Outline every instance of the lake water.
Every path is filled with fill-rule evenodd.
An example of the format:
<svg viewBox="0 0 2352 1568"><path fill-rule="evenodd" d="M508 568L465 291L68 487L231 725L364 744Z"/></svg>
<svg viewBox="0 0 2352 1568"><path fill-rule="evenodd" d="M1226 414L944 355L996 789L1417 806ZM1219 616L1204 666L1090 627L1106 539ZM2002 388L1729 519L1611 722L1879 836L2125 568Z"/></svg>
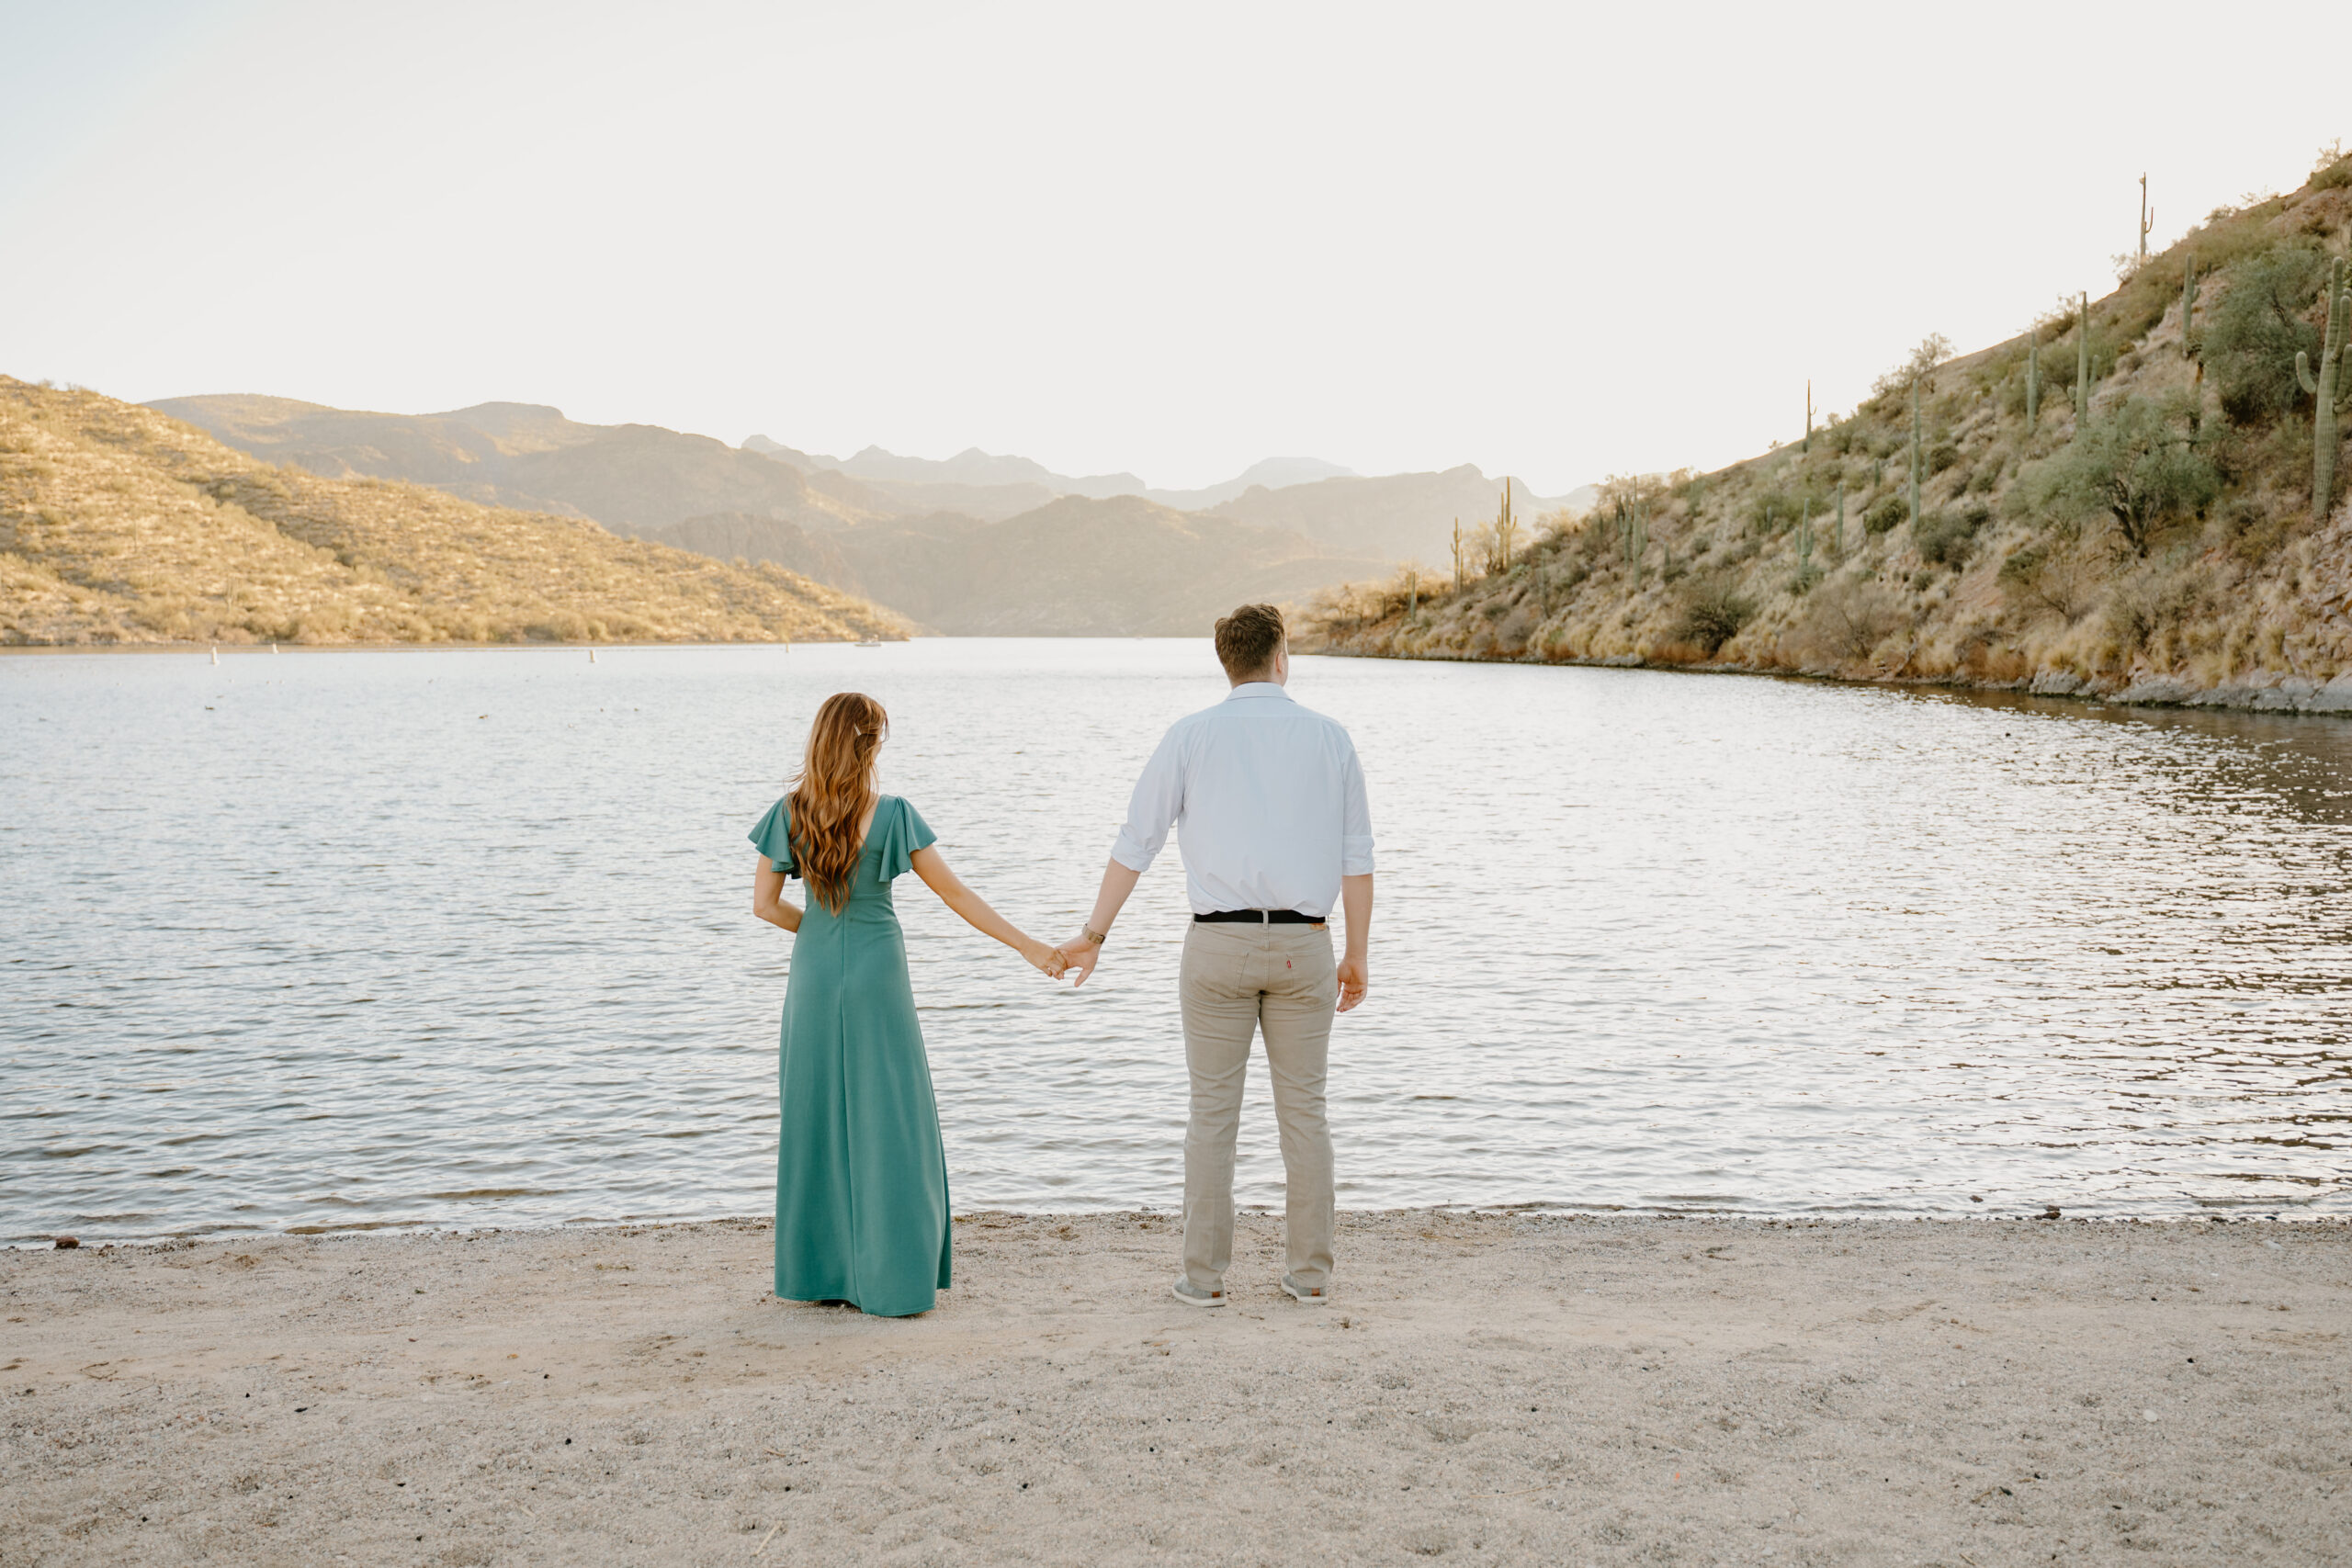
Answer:
<svg viewBox="0 0 2352 1568"><path fill-rule="evenodd" d="M1789 1213L2346 1214L2352 1199L2352 725L2330 719L2106 713L2072 705L1645 671L1300 659L1293 693L1351 728L1369 777L1381 860L1371 1000L1338 1021L1331 1077L1343 1207L1445 1203ZM749 915L750 825L779 793L818 699L855 686L892 711L884 784L920 805L951 863L1018 923L1057 938L1084 913L1136 770L1166 724L1223 694L1204 642L928 640L895 646L305 653L20 656L0 669L0 1240L742 1215L772 1206L776 1035L790 939ZM958 1206L1046 1210L1178 1203L1184 1092L1174 987L1184 904L1172 843L1083 991L1056 987L959 923L911 877L899 890ZM1244 1129L1241 1198L1279 1204L1281 1172L1261 1067Z"/></svg>

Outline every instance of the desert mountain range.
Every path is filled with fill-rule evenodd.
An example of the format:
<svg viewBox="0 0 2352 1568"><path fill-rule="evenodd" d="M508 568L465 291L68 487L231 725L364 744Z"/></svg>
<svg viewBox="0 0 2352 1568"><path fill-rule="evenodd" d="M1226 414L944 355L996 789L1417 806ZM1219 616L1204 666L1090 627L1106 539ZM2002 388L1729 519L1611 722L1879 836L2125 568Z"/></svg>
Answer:
<svg viewBox="0 0 2352 1568"><path fill-rule="evenodd" d="M1441 472L1366 478L1313 457L1272 457L1221 484L1196 491L1153 490L1133 474L1063 476L1028 458L970 450L941 461L867 448L846 459L807 453L757 434L740 446L647 424L582 424L545 405L497 402L423 416L350 411L275 397L231 394L163 400L148 406L252 456L328 478L392 479L430 486L487 506L589 519L611 531L729 560L773 563L897 612L924 628L957 635L1199 635L1220 611L1245 598L1291 600L1340 582L1381 575L1402 559L1445 560L1456 517L1468 528L1493 515L1505 482L1522 515L1587 502L1584 493L1551 502L1466 465Z"/></svg>
<svg viewBox="0 0 2352 1568"><path fill-rule="evenodd" d="M328 478L240 452L159 412L86 391L0 378L0 644L255 643L833 640L904 636L899 618L773 563L730 563L617 535L584 518L485 505L428 487L367 477Z"/></svg>
<svg viewBox="0 0 2352 1568"><path fill-rule="evenodd" d="M1457 582L1409 576L1329 595L1309 617L1301 641L1326 650L1391 656L1697 664L2029 690L2039 694L2302 712L2352 712L2352 466L2346 461L2352 386L2342 367L2352 310L2352 159L2331 145L2303 187L2216 209L2170 247L2127 262L2115 290L2025 323L2008 339L1959 356L1937 335L1891 368L1852 415L1724 469L1612 480L1583 520L1487 550Z"/></svg>

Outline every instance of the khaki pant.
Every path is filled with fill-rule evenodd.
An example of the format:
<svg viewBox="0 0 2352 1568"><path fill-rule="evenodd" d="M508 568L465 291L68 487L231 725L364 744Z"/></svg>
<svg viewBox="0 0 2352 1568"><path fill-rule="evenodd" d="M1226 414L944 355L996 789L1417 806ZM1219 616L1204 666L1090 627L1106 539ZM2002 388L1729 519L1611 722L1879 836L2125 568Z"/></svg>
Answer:
<svg viewBox="0 0 2352 1568"><path fill-rule="evenodd" d="M1179 983L1191 1086L1185 1162L1183 1268L1185 1276L1197 1289L1219 1291L1231 1257L1235 1146L1252 1035L1262 1027L1286 1177L1287 1269L1304 1286L1321 1287L1331 1273L1334 1220L1333 1154L1326 1111L1326 1061L1337 999L1335 960L1329 926L1193 923L1186 939Z"/></svg>

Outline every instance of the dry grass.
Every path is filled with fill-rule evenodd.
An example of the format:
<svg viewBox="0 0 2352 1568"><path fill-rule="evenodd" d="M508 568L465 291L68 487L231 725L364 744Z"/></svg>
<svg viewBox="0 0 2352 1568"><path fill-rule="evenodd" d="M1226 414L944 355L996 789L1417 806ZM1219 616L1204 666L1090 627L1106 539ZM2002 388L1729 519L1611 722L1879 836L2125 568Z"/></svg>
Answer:
<svg viewBox="0 0 2352 1568"><path fill-rule="evenodd" d="M282 641L290 643L835 640L905 635L890 613L772 565L741 567L616 536L584 520L483 507L419 485L322 478L249 457L169 417L87 391L52 389L0 377L0 644L72 644Z"/></svg>

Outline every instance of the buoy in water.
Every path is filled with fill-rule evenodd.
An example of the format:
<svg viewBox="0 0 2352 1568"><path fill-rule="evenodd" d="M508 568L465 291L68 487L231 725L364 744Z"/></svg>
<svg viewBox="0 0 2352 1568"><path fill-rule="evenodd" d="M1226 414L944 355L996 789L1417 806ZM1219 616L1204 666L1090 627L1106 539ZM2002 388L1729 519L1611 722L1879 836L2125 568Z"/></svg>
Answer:
<svg viewBox="0 0 2352 1568"><path fill-rule="evenodd" d="M271 650L274 656L279 652L278 645L274 641L271 646Z"/></svg>
<svg viewBox="0 0 2352 1568"><path fill-rule="evenodd" d="M589 650L590 656L590 661L593 663L596 662L596 650L593 648Z"/></svg>
<svg viewBox="0 0 2352 1568"><path fill-rule="evenodd" d="M210 655L210 663L217 666L219 663L217 645L211 649Z"/></svg>

